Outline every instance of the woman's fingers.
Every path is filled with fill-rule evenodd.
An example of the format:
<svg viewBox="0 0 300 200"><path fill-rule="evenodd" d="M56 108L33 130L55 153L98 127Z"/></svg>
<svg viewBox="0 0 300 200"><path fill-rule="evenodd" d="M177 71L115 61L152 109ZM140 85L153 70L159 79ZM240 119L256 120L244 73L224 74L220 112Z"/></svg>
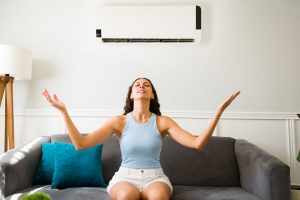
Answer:
<svg viewBox="0 0 300 200"><path fill-rule="evenodd" d="M238 91L233 95L234 97L234 98L239 95L241 91L240 90Z"/></svg>
<svg viewBox="0 0 300 200"><path fill-rule="evenodd" d="M47 98L49 96L47 90L46 89L41 93Z"/></svg>
<svg viewBox="0 0 300 200"><path fill-rule="evenodd" d="M240 93L240 91L235 92L237 93L232 94L230 98L228 99L230 102L234 100Z"/></svg>
<svg viewBox="0 0 300 200"><path fill-rule="evenodd" d="M45 90L45 93L48 100L51 100L51 97L47 90Z"/></svg>
<svg viewBox="0 0 300 200"><path fill-rule="evenodd" d="M54 94L54 99L57 101L59 101L57 96L58 95Z"/></svg>
<svg viewBox="0 0 300 200"><path fill-rule="evenodd" d="M240 93L240 90L234 93L226 100L225 101L221 106L221 110L223 110L224 111L231 103Z"/></svg>
<svg viewBox="0 0 300 200"><path fill-rule="evenodd" d="M52 101L51 97L47 91L45 93L46 97L49 102L53 102Z"/></svg>
<svg viewBox="0 0 300 200"><path fill-rule="evenodd" d="M42 92L42 94L47 100L49 100L48 96L45 90Z"/></svg>
<svg viewBox="0 0 300 200"><path fill-rule="evenodd" d="M53 101L48 91L45 89L42 93L44 97L45 95L45 97L49 103L53 104Z"/></svg>
<svg viewBox="0 0 300 200"><path fill-rule="evenodd" d="M240 93L240 91L239 91L235 93L233 97L233 101Z"/></svg>
<svg viewBox="0 0 300 200"><path fill-rule="evenodd" d="M52 106L58 109L58 110L62 110L65 109L65 105L59 100L56 94L55 93L52 97L46 89L42 92L43 97L44 95L45 97L51 106Z"/></svg>

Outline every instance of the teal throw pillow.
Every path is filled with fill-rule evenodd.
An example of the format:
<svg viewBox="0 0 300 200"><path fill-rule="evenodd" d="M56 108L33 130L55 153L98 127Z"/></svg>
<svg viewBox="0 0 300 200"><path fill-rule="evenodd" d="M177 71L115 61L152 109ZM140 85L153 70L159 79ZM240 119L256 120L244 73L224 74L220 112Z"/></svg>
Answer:
<svg viewBox="0 0 300 200"><path fill-rule="evenodd" d="M55 151L55 144L51 143L43 143L42 146L42 153L40 162L36 172L32 181L32 184L35 185L47 185L51 184L54 172Z"/></svg>
<svg viewBox="0 0 300 200"><path fill-rule="evenodd" d="M62 189L70 187L102 187L106 186L102 173L102 163L101 158L103 145L101 144L95 146L90 148L77 151L73 144L68 144L64 143L56 142L55 149L55 168L52 182L51 187L53 189Z"/></svg>

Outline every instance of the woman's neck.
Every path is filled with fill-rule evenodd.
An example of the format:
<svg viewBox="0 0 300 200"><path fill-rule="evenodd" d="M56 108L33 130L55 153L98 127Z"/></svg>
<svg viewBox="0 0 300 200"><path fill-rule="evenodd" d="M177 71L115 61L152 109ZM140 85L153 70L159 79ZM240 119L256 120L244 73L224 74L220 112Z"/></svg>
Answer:
<svg viewBox="0 0 300 200"><path fill-rule="evenodd" d="M142 100L135 100L134 103L134 107L132 113L133 116L136 120L141 121L146 121L151 117L151 113L149 109L150 107L150 101L145 101L141 99Z"/></svg>

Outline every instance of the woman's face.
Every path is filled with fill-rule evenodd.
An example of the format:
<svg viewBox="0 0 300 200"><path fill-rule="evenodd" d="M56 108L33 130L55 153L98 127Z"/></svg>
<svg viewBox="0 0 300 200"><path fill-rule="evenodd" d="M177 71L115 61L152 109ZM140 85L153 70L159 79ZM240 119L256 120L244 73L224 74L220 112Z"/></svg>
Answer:
<svg viewBox="0 0 300 200"><path fill-rule="evenodd" d="M132 87L131 99L149 99L154 98L153 92L152 89L151 84L148 80L144 79L139 79L135 81Z"/></svg>

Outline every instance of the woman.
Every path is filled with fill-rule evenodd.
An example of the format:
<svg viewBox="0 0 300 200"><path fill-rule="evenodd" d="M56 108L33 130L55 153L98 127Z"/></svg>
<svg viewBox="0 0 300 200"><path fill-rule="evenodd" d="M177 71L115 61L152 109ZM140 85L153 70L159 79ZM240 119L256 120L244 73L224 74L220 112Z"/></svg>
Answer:
<svg viewBox="0 0 300 200"><path fill-rule="evenodd" d="M122 157L122 162L119 171L115 173L107 188L108 193L111 199L127 199L132 200L145 199L149 200L154 199L158 199L162 200L170 198L172 193L172 186L168 178L162 171L159 158L162 142L162 138L168 134L176 141L184 146L200 150L204 148L212 134L220 117L229 104L239 95L240 91L238 91L229 97L217 110L217 112L207 128L206 128L198 138L182 128L173 120L169 117L160 115L160 106L155 88L150 80L146 78L137 78L129 88L124 109L124 114L113 117L108 120L100 127L86 136L81 135L73 123L64 105L55 94L52 98L46 89L43 94L49 103L61 112L72 142L77 150L88 148L103 142L113 134L119 138Z"/></svg>

